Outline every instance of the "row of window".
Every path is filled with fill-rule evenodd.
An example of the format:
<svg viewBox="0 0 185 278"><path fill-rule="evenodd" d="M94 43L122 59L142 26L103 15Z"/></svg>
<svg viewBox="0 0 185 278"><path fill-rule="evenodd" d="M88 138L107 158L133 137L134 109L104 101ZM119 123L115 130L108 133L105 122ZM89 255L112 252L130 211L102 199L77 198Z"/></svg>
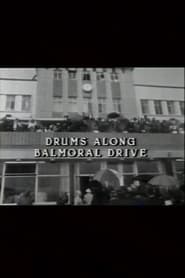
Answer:
<svg viewBox="0 0 185 278"><path fill-rule="evenodd" d="M35 202L40 203L48 203L57 202L60 192L65 192L69 193L70 189L69 170L69 162L51 163L10 163L12 162L4 164L0 162L0 203L9 204L16 203L16 199L22 192L31 191L34 195ZM93 162L81 162L76 164L75 179L75 189L79 188L79 189L83 190L84 183L87 186L88 179L94 176L100 169L107 168L115 170L119 172L121 185L130 185L133 181L134 176L141 174L142 175L154 176L164 172L162 161L154 161L114 162L113 161L101 162L97 161ZM177 162L176 160L174 171L175 175L180 178L184 168L184 161Z"/></svg>
<svg viewBox="0 0 185 278"><path fill-rule="evenodd" d="M100 100L99 99L98 108L98 112L101 113L106 113L107 111L106 107L106 103L104 99ZM114 112L121 113L122 109L121 110L121 105L120 101L114 101L113 104L113 110Z"/></svg>
<svg viewBox="0 0 185 278"><path fill-rule="evenodd" d="M34 176L37 174L42 176L47 175L62 175L66 176L67 170L66 172L66 167L68 167L70 163L66 162L52 163L47 162L39 163L32 162L20 163L19 162L13 163L9 162L5 164L5 169L3 172L3 162L0 162L0 176L2 176L4 171L4 176ZM161 172L160 161L158 160L139 160L137 161L126 161L122 162L114 161L107 161L106 163L108 168L115 170L120 171L124 174L144 174L157 173ZM82 161L78 164L79 166L79 175L94 174L100 170L102 162L96 161L92 161L88 163ZM176 160L175 163L175 172L184 172L184 160Z"/></svg>
<svg viewBox="0 0 185 278"><path fill-rule="evenodd" d="M16 203L16 199L22 192L31 191L34 195L35 202L40 203L56 202L60 192L69 192L70 188L69 183L69 163L63 162L65 163L37 163L39 164L31 163L5 163L3 172L3 163L0 163L0 202L6 204ZM75 188L80 188L82 191L83 183L90 177L91 177L102 168L102 163L97 161L88 163L84 162L78 163L75 175ZM107 163L107 167L119 171L122 175L121 185L129 185L132 181L132 179L136 173L135 163ZM146 173L148 174L153 173L154 175L159 173L160 169L157 161L146 162L140 160L137 164L137 171L141 173Z"/></svg>
<svg viewBox="0 0 185 278"><path fill-rule="evenodd" d="M102 113L103 114L107 113L107 104L105 99L99 99L98 104L98 113ZM84 102L84 112L90 114L88 115L93 115L93 103L89 101L88 100L85 104ZM69 106L68 110L70 110L67 112L78 112L78 106L76 100L69 102ZM114 100L113 103L113 111L119 113L123 112L122 111L121 106L121 102L118 100ZM55 107L54 109L56 113L60 113L63 109L63 105L60 101L60 103L56 103L55 101L54 107Z"/></svg>
<svg viewBox="0 0 185 278"><path fill-rule="evenodd" d="M85 70L84 69L82 76L82 80L85 81L91 81L91 75L89 71ZM117 72L113 70L112 71L110 74L110 76L111 80L116 82L119 81L119 76ZM68 70L68 75L69 79L76 79L77 75L77 70ZM60 70L55 70L54 73L54 80L61 80L62 78L62 71ZM105 71L100 71L102 72L96 72L96 77L98 81L103 80L105 80Z"/></svg>
<svg viewBox="0 0 185 278"><path fill-rule="evenodd" d="M182 115L184 115L184 101L169 101L157 100L153 100L152 103L154 107L155 114L158 115L162 115L166 114L163 108L162 102L164 102L164 105L166 105L167 111L169 115L172 115L179 114L177 110L176 103L178 106L180 107L178 107L181 114ZM152 114L150 107L150 100L141 100L141 105L142 113L145 114Z"/></svg>
<svg viewBox="0 0 185 278"><path fill-rule="evenodd" d="M53 97L56 98L61 98L67 93L68 99L69 98L78 98L79 94L80 96L82 93L83 98L88 98L88 99L93 97L94 90L93 86L89 86L88 92L84 87L83 90L80 94L78 86L77 81L73 82L69 82L68 86L67 87L67 92L66 91L66 87L63 86L63 82L54 80L53 85ZM119 99L119 101L122 97L122 93L121 86L120 82L112 82L110 87L111 91L111 96L113 100ZM105 82L100 82L96 84L97 98L102 98L106 99L108 96L108 90L107 90Z"/></svg>
<svg viewBox="0 0 185 278"><path fill-rule="evenodd" d="M13 111L30 112L31 112L31 96L29 95L24 95L20 96L16 95L5 95L5 110L8 111L12 112ZM19 106L19 103L21 103L21 106ZM19 107L17 109L17 103ZM20 99L19 97L21 97L21 101Z"/></svg>

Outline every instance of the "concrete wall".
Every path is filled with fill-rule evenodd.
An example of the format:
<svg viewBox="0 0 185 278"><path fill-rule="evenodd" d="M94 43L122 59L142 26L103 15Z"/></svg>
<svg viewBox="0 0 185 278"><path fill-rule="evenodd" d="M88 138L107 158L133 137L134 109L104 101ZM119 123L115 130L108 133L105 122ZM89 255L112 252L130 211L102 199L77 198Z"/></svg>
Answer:
<svg viewBox="0 0 185 278"><path fill-rule="evenodd" d="M134 82L136 84L155 85L166 86L170 86L183 87L184 85L184 68L182 67L164 67L166 68L160 67L150 67L140 68L136 67L133 72Z"/></svg>
<svg viewBox="0 0 185 278"><path fill-rule="evenodd" d="M28 79L32 79L33 77L36 73L36 69L34 68L0 68L0 78L13 78Z"/></svg>
<svg viewBox="0 0 185 278"><path fill-rule="evenodd" d="M36 98L34 115L33 116L37 118L50 118L52 117L53 105L53 70L51 69L37 69L38 81L37 85L37 89Z"/></svg>
<svg viewBox="0 0 185 278"><path fill-rule="evenodd" d="M135 89L133 85L133 72L130 70L126 70L121 76L121 81L122 99L122 105L123 115L128 119L139 116L138 115L138 108L136 100L136 94Z"/></svg>

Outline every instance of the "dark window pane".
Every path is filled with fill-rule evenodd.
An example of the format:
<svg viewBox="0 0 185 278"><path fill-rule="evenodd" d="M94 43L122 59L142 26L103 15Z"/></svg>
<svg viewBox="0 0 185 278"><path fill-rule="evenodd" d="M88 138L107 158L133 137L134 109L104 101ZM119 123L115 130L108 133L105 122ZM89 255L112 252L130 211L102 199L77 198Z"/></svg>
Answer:
<svg viewBox="0 0 185 278"><path fill-rule="evenodd" d="M60 174L60 170L61 164L59 163L46 163L42 164L39 164L39 168L38 173L41 175L49 175L53 174L54 176L54 174L58 175Z"/></svg>
<svg viewBox="0 0 185 278"><path fill-rule="evenodd" d="M20 196L20 194L30 191L33 195L34 197L35 187L35 177L23 177L19 178L15 177L6 177L5 179L5 183L4 194L3 203L17 203L18 200Z"/></svg>
<svg viewBox="0 0 185 278"><path fill-rule="evenodd" d="M80 162L80 174L94 174L98 171L100 170L100 163L98 162Z"/></svg>
<svg viewBox="0 0 185 278"><path fill-rule="evenodd" d="M133 163L123 163L123 172L126 173L132 173L133 171Z"/></svg>
<svg viewBox="0 0 185 278"><path fill-rule="evenodd" d="M162 104L160 100L156 100L154 101L155 113L158 115L163 114L162 108Z"/></svg>
<svg viewBox="0 0 185 278"><path fill-rule="evenodd" d="M151 173L155 172L154 173L158 172L158 162L156 161L138 161L137 164L138 168L138 172L141 173Z"/></svg>
<svg viewBox="0 0 185 278"><path fill-rule="evenodd" d="M2 175L3 167L3 163L0 163L0 177Z"/></svg>
<svg viewBox="0 0 185 278"><path fill-rule="evenodd" d="M174 101L167 101L167 106L169 115L170 114L175 114L175 110Z"/></svg>
<svg viewBox="0 0 185 278"><path fill-rule="evenodd" d="M110 170L111 169L118 171L118 164L117 163L109 162L108 161L107 166Z"/></svg>
<svg viewBox="0 0 185 278"><path fill-rule="evenodd" d="M31 96L22 96L22 111L26 112L30 112L31 108Z"/></svg>
<svg viewBox="0 0 185 278"><path fill-rule="evenodd" d="M181 115L184 115L184 102L182 101L181 100L180 105Z"/></svg>
<svg viewBox="0 0 185 278"><path fill-rule="evenodd" d="M32 175L35 174L35 164L7 164L6 167L6 175L20 175L24 174L22 175L28 174Z"/></svg>
<svg viewBox="0 0 185 278"><path fill-rule="evenodd" d="M177 173L178 172L184 172L184 161L176 161L175 165Z"/></svg>
<svg viewBox="0 0 185 278"><path fill-rule="evenodd" d="M141 100L141 105L142 113L145 114L149 114L149 104L148 100Z"/></svg>
<svg viewBox="0 0 185 278"><path fill-rule="evenodd" d="M69 71L68 70L69 78L70 79L75 79L76 77L76 71L75 70L71 71L73 70Z"/></svg>

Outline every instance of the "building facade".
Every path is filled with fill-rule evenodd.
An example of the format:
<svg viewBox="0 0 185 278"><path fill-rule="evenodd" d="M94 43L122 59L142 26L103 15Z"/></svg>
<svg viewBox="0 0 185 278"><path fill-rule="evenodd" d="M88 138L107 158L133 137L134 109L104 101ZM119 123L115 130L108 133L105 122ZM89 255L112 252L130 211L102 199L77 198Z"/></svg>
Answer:
<svg viewBox="0 0 185 278"><path fill-rule="evenodd" d="M38 86L37 88L36 105L35 118L56 118L63 117L71 113L77 112L81 114L89 115L95 118L102 117L106 117L108 113L115 112L123 114L125 117L129 118L137 116L137 110L135 93L132 76L132 68L116 68L112 69L110 68L106 69L80 68L71 68L67 69L63 68L57 69L37 69ZM44 98L44 105L43 102L43 96Z"/></svg>
<svg viewBox="0 0 185 278"><path fill-rule="evenodd" d="M184 136L180 134L127 134L127 137L131 136L137 139L137 148L145 148L149 150L148 157L144 159L139 158L113 158L107 157L106 152L108 147L100 147L103 154L102 158L63 158L35 158L34 153L35 148L45 149L45 138L49 136L66 137L75 137L79 138L83 135L80 133L49 133L15 132L7 133L0 132L0 169L1 193L0 204L14 204L15 200L10 197L18 195L23 191L31 190L34 194L35 204L56 204L60 192L67 192L70 197L70 202L73 203L75 191L80 189L83 193L88 186L89 181L96 175L99 170L111 169L118 173L120 186L130 185L133 181L134 177L140 175L153 176L161 174L169 174L179 179L184 169ZM89 148L94 148L92 143L96 137L101 138L107 138L120 137L119 133L102 133L98 134L90 133L84 135L89 138ZM64 148L71 149L70 145ZM105 182L110 183L107 179ZM77 149L81 147L74 147ZM117 150L119 147L115 147Z"/></svg>
<svg viewBox="0 0 185 278"><path fill-rule="evenodd" d="M140 175L153 176L161 174L169 174L179 179L184 169L184 134L151 134L133 133L129 134L115 133L101 133L86 132L85 136L89 138L90 143L89 148L94 148L92 143L96 138L133 137L137 139L137 148L145 148L149 150L148 158L111 158L106 155L107 147L100 147L104 157L99 159L95 158L90 159L86 158L34 158L34 148L44 149L46 137L73 137L78 138L82 137L82 133L63 132L59 133L35 132L0 132L0 205L15 204L15 197L28 190L33 192L35 204L55 204L61 192L67 192L70 197L70 203L73 204L75 191L80 189L83 193L89 182L99 170L111 169L117 171L120 186L130 185L134 177ZM103 118L113 111L123 114L126 118L141 117L145 115L162 119L176 118L183 122L183 103L182 88L175 95L173 88L167 89L155 87L136 86L132 77L133 72L131 68L101 69L83 68L73 69L55 68L43 69L36 69L37 81L29 78L18 80L12 77L4 77L0 82L0 117L10 114L16 118L51 119L59 119L71 113L78 113L91 116L95 118Z"/></svg>
<svg viewBox="0 0 185 278"><path fill-rule="evenodd" d="M167 120L174 118L180 121L180 122L184 122L184 87L170 87L150 85L135 85L136 100L137 104L138 114L139 117L147 116L150 118L154 117L160 121Z"/></svg>
<svg viewBox="0 0 185 278"><path fill-rule="evenodd" d="M184 68L179 67L177 68L160 68L135 68L133 74L134 83L136 96L136 100L138 109L138 116L142 117L146 115L151 118L154 117L160 121L164 120L168 120L173 117L181 122L184 122L184 83Z"/></svg>
<svg viewBox="0 0 185 278"><path fill-rule="evenodd" d="M13 118L22 119L29 119L34 115L35 100L37 84L35 78L30 78L30 75L24 70L20 70L16 69L12 70L5 69L1 69L0 72L0 118L6 117L5 116L10 114Z"/></svg>

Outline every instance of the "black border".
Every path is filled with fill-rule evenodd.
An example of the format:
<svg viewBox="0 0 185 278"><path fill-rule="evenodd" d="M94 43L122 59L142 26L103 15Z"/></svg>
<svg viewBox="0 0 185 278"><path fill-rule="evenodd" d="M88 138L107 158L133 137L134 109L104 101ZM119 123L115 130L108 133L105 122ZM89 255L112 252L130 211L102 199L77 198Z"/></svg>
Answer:
<svg viewBox="0 0 185 278"><path fill-rule="evenodd" d="M0 207L1 256L1 275L8 274L15 277L31 277L35 274L41 277L53 277L66 274L70 275L74 270L74 275L80 277L91 277L112 274L122 277L156 277L161 274L164 278L169 271L174 277L179 277L180 271L184 272L182 252L184 252L184 229L183 225L184 207L104 207L83 208L37 207L28 208L14 207ZM89 24L89 15L79 23L77 17L64 32L61 27L63 23L66 27L66 21L54 20L51 26L52 18L38 26L37 22L28 24L23 21L17 25L15 21L11 28L2 31L0 48L1 58L0 67L85 67L112 67L127 66L131 67L158 66L184 66L184 46L183 23L181 15L177 13L164 17L168 12L166 6L166 11L159 16L155 13L151 18L149 13L141 20L143 14L136 15L131 13L125 17L115 14L116 21L108 21L100 16L94 25ZM108 23L108 30L104 30L104 22ZM87 18L88 27L83 26ZM26 24L26 31L21 27ZM69 31L72 24L74 31ZM53 29L58 25L58 29Z"/></svg>

